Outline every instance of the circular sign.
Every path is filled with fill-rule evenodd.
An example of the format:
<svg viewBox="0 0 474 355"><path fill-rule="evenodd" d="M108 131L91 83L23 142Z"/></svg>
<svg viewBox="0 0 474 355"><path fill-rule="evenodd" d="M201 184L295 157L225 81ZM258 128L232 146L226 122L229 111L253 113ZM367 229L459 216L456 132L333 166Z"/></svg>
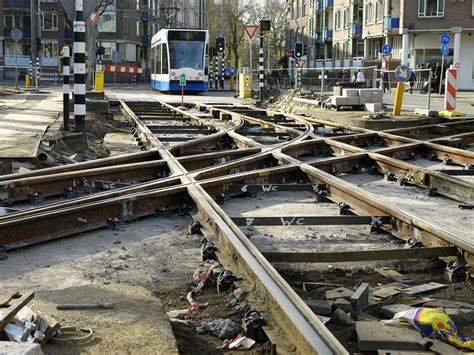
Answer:
<svg viewBox="0 0 474 355"><path fill-rule="evenodd" d="M455 63L455 67L456 69L460 68L460 64L459 63Z"/></svg>
<svg viewBox="0 0 474 355"><path fill-rule="evenodd" d="M442 34L439 39L442 44L444 45L448 45L450 43L451 39L451 37L450 36L446 34Z"/></svg>
<svg viewBox="0 0 474 355"><path fill-rule="evenodd" d="M390 45L386 44L382 47L382 52L384 55L388 55L392 54L392 47Z"/></svg>
<svg viewBox="0 0 474 355"><path fill-rule="evenodd" d="M10 34L13 40L16 41L20 41L23 37L23 31L19 29L15 28L13 29L12 29Z"/></svg>
<svg viewBox="0 0 474 355"><path fill-rule="evenodd" d="M444 56L447 56L449 53L449 49L447 45L442 45L440 48L441 51Z"/></svg>
<svg viewBox="0 0 474 355"><path fill-rule="evenodd" d="M410 68L406 65L400 65L396 68L395 73L395 75L396 79L403 82L407 82L410 78L411 76L411 72Z"/></svg>

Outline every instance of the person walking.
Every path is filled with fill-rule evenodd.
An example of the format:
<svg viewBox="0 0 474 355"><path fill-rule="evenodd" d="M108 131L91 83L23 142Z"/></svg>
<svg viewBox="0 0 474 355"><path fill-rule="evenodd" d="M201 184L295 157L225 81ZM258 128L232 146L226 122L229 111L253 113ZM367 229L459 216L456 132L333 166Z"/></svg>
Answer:
<svg viewBox="0 0 474 355"><path fill-rule="evenodd" d="M386 90L389 90L389 76L387 71L383 71L382 73L382 77L381 79L383 91L385 94Z"/></svg>
<svg viewBox="0 0 474 355"><path fill-rule="evenodd" d="M357 82L360 86L364 86L365 84L365 77L364 73L360 70L359 70L356 77L356 84Z"/></svg>
<svg viewBox="0 0 474 355"><path fill-rule="evenodd" d="M410 72L409 87L410 94L413 94L413 87L415 83L416 78L415 74L413 70L410 70Z"/></svg>

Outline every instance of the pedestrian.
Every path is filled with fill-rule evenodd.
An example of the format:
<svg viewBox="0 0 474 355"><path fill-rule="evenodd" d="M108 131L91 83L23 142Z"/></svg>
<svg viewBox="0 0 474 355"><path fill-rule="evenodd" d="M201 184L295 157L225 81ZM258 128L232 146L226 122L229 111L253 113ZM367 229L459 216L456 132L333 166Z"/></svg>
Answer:
<svg viewBox="0 0 474 355"><path fill-rule="evenodd" d="M364 74L360 69L357 73L356 80L355 80L360 86L364 86L365 84L365 76Z"/></svg>
<svg viewBox="0 0 474 355"><path fill-rule="evenodd" d="M350 75L348 71L347 70L343 70L342 79L343 82L349 82Z"/></svg>
<svg viewBox="0 0 474 355"><path fill-rule="evenodd" d="M388 72L384 70L382 73L382 85L383 91L385 94L386 90L389 90L389 77Z"/></svg>
<svg viewBox="0 0 474 355"><path fill-rule="evenodd" d="M410 94L413 94L413 87L415 83L416 78L415 74L413 70L410 70L410 74L409 85Z"/></svg>

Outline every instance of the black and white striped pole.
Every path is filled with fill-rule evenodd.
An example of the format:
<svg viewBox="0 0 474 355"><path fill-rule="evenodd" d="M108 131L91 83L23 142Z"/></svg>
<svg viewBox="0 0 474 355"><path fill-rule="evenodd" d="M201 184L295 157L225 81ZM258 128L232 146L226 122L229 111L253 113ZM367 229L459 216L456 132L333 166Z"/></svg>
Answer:
<svg viewBox="0 0 474 355"><path fill-rule="evenodd" d="M224 89L224 81L225 63L225 56L223 52L221 55L221 72L220 85L221 89Z"/></svg>
<svg viewBox="0 0 474 355"><path fill-rule="evenodd" d="M30 57L28 73L30 78L30 83L34 82L33 81L33 71L32 64L33 66L32 61Z"/></svg>
<svg viewBox="0 0 474 355"><path fill-rule="evenodd" d="M40 83L40 79L41 75L40 70L40 61L38 57L36 57L36 76L35 85L37 90Z"/></svg>
<svg viewBox="0 0 474 355"><path fill-rule="evenodd" d="M264 37L261 32L260 34L259 55L259 100L262 101L263 99L264 77Z"/></svg>
<svg viewBox="0 0 474 355"><path fill-rule="evenodd" d="M69 104L70 82L69 78L70 72L70 55L68 46L63 46L63 57L62 61L63 69L63 127L64 131L69 131Z"/></svg>
<svg viewBox="0 0 474 355"><path fill-rule="evenodd" d="M219 55L216 55L215 58L215 76L214 74L215 80L215 90L219 89L218 88L219 71L218 60Z"/></svg>
<svg viewBox="0 0 474 355"><path fill-rule="evenodd" d="M83 15L83 0L75 0L75 6L76 14L73 26L74 28L74 114L75 132L81 132L85 133L85 127L86 105L85 101L86 91L86 87L85 83L86 75L85 52L86 48L85 41L85 23Z"/></svg>
<svg viewBox="0 0 474 355"><path fill-rule="evenodd" d="M271 27L271 20L260 20L260 29L259 33L260 37L259 52L259 100L262 101L264 97L264 91L263 93L264 85L264 36L268 35L270 31Z"/></svg>
<svg viewBox="0 0 474 355"><path fill-rule="evenodd" d="M209 88L212 89L213 87L213 59L212 54L210 54L209 59Z"/></svg>

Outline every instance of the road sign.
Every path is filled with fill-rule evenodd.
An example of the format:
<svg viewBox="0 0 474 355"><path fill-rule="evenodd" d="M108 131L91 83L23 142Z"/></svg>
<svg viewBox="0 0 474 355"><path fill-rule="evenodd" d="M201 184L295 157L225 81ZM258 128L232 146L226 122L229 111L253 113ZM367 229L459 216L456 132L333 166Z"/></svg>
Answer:
<svg viewBox="0 0 474 355"><path fill-rule="evenodd" d="M446 34L442 34L439 38L441 44L446 45L450 44L451 38L450 36Z"/></svg>
<svg viewBox="0 0 474 355"><path fill-rule="evenodd" d="M249 40L253 40L252 39L257 31L259 27L258 25L244 25L244 29L247 34L249 38Z"/></svg>
<svg viewBox="0 0 474 355"><path fill-rule="evenodd" d="M382 54L387 55L391 55L392 53L392 47L390 45L386 44L382 47Z"/></svg>
<svg viewBox="0 0 474 355"><path fill-rule="evenodd" d="M440 47L441 53L442 51L443 56L447 56L449 53L449 49L447 45L443 45Z"/></svg>
<svg viewBox="0 0 474 355"><path fill-rule="evenodd" d="M23 37L23 31L19 29L15 28L13 29L12 29L10 34L12 39L15 41L20 41Z"/></svg>
<svg viewBox="0 0 474 355"><path fill-rule="evenodd" d="M391 54L383 54L382 56L386 63L387 63L391 60L392 56Z"/></svg>
<svg viewBox="0 0 474 355"><path fill-rule="evenodd" d="M185 74L181 74L180 77L180 84L181 86L185 86L186 84L186 76Z"/></svg>
<svg viewBox="0 0 474 355"><path fill-rule="evenodd" d="M410 78L411 77L411 73L410 68L406 65L400 65L396 68L395 73L395 75L396 79L403 82L407 82Z"/></svg>
<svg viewBox="0 0 474 355"><path fill-rule="evenodd" d="M84 19L88 19L93 11L96 9L97 5L99 2L99 0L83 0L83 13ZM73 21L74 21L75 17L75 0L60 0L69 18Z"/></svg>
<svg viewBox="0 0 474 355"><path fill-rule="evenodd" d="M100 15L98 11L93 11L93 12L90 17L90 23L94 25L97 23L100 17Z"/></svg>
<svg viewBox="0 0 474 355"><path fill-rule="evenodd" d="M295 60L295 61L298 68L303 68L304 64L305 64L306 60L300 59L299 59Z"/></svg>

